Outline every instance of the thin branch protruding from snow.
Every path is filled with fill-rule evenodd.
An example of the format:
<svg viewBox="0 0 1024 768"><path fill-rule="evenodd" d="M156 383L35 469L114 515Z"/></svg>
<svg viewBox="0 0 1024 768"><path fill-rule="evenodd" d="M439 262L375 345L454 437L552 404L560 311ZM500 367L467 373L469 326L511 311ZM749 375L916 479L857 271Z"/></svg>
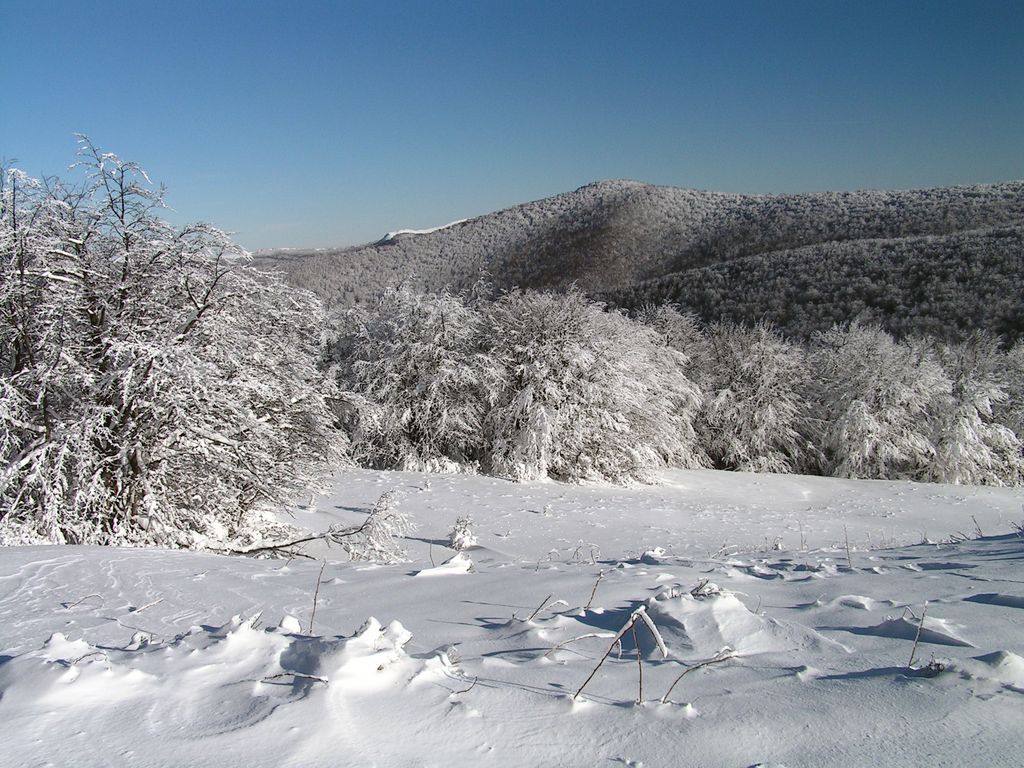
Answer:
<svg viewBox="0 0 1024 768"><path fill-rule="evenodd" d="M677 685L685 675L702 668L715 664L721 663L730 659L735 658L735 653L730 649L726 648L719 652L715 657L686 668L676 679L665 693L661 699L662 704L668 703L669 696Z"/></svg>

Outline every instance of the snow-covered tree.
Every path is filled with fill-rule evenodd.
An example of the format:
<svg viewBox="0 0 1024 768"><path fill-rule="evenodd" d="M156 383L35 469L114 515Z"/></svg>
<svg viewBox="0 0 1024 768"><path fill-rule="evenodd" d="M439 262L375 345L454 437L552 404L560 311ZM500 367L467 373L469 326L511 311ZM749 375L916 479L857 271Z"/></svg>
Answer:
<svg viewBox="0 0 1024 768"><path fill-rule="evenodd" d="M354 529L343 530L336 535L336 539L342 546L353 561L366 560L389 564L405 561L407 554L398 539L416 530L411 518L399 507L397 494L394 490L383 493L377 500L363 524Z"/></svg>
<svg viewBox="0 0 1024 768"><path fill-rule="evenodd" d="M1019 485L1024 478L1024 457L1021 440L1010 427L997 421L997 415L1013 415L1009 408L1000 412L995 409L1010 402L1010 394L1003 377L1006 366L996 337L976 332L961 343L937 346L937 357L950 383L949 392L935 404L933 441L936 447L936 456L927 473L928 478L936 481L960 484Z"/></svg>
<svg viewBox="0 0 1024 768"><path fill-rule="evenodd" d="M843 477L885 479L922 478L935 458L935 447L931 437L930 408L948 392L949 382L942 369L923 345L896 341L881 328L854 323L816 336L813 360L818 431L817 442L826 455L826 473Z"/></svg>
<svg viewBox="0 0 1024 768"><path fill-rule="evenodd" d="M386 291L372 310L352 310L347 317L347 330L339 342L340 374L355 414L351 428L354 454L365 463L386 468L442 471L471 468L483 456L483 421L495 392L501 388L503 370L482 348L481 316L459 296L446 293L431 295L415 293L407 284Z"/></svg>
<svg viewBox="0 0 1024 768"><path fill-rule="evenodd" d="M694 378L692 373L708 351L708 341L700 326L696 314L682 312L677 305L669 304L653 305L647 304L640 308L636 314L636 320L652 328L661 338L664 345L685 355L687 374Z"/></svg>
<svg viewBox="0 0 1024 768"><path fill-rule="evenodd" d="M647 478L652 470L664 466L701 466L707 461L696 444L692 421L700 402L700 390L684 375L686 357L664 345L655 332L590 300L576 289L566 293L508 292L487 309L485 320L491 338L491 355L506 366L505 386L487 417L491 472L518 480L550 476L566 480L603 479L618 482Z"/></svg>
<svg viewBox="0 0 1024 768"><path fill-rule="evenodd" d="M1019 439L1024 440L1024 341L1018 341L1000 359L1000 379L1008 395L1007 399L1003 402L993 404L997 421L1011 428Z"/></svg>
<svg viewBox="0 0 1024 768"><path fill-rule="evenodd" d="M246 538L260 523L259 506L286 500L293 489L308 482L312 469L339 449L328 399L333 386L316 367L322 340L319 304L311 295L286 288L278 278L247 266L247 255L219 230L203 224L177 229L158 217L163 199L136 165L99 151L83 139L81 157L87 180L79 187L34 181L15 171L5 174L0 202L0 501L0 539L14 541L200 546L209 539Z"/></svg>
<svg viewBox="0 0 1024 768"><path fill-rule="evenodd" d="M456 520L449 534L449 546L454 549L460 551L477 546L478 540L473 530L474 523L471 517L467 516L460 516Z"/></svg>
<svg viewBox="0 0 1024 768"><path fill-rule="evenodd" d="M706 393L704 405L698 422L703 446L718 467L744 471L792 473L802 467L810 449L805 435L808 405L804 395L809 372L803 348L786 341L769 325L760 323L751 328L730 324L718 324L709 330L706 357L699 361L699 381Z"/></svg>

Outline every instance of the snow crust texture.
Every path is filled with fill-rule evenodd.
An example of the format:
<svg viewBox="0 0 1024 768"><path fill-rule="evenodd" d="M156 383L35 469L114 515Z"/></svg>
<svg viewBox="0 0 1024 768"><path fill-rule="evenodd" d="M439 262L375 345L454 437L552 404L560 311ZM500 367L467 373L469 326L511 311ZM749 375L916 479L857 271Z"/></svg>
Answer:
<svg viewBox="0 0 1024 768"><path fill-rule="evenodd" d="M317 560L263 560L179 551L76 547L7 547L0 552L0 765L490 766L1019 765L1024 686L1024 593L1020 578L1024 541L1010 526L1020 519L1021 490L693 471L667 473L660 486L630 489L538 483L511 484L484 477L346 471L318 504L294 509L295 521L313 531L363 520L383 490L399 489L417 529L404 540L410 563L347 562L341 549L308 549ZM477 543L456 551L448 535L456 519L472 514ZM973 517L980 536L954 536Z"/></svg>

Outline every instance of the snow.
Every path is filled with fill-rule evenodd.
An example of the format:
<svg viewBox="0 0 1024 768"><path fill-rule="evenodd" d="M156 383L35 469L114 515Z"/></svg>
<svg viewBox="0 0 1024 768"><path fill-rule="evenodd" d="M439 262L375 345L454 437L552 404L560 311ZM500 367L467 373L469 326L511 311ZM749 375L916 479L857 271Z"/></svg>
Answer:
<svg viewBox="0 0 1024 768"><path fill-rule="evenodd" d="M387 232L377 243L384 243L389 242L401 236L408 235L419 235L428 234L446 229L465 222L469 219L462 218L440 226L426 229L403 229Z"/></svg>
<svg viewBox="0 0 1024 768"><path fill-rule="evenodd" d="M1024 540L1012 528L1023 519L1024 490L703 471L669 471L658 486L515 484L487 477L345 470L313 505L295 507L291 523L314 532L359 524L386 490L418 526L401 543L410 561L392 566L348 561L342 548L317 544L307 551L318 559L266 560L171 550L54 546L0 548L0 765L491 766L1020 765L1024 705ZM448 536L459 517L471 517L477 544L457 553ZM607 652L607 658L579 696L574 696ZM611 640L633 618L637 628Z"/></svg>

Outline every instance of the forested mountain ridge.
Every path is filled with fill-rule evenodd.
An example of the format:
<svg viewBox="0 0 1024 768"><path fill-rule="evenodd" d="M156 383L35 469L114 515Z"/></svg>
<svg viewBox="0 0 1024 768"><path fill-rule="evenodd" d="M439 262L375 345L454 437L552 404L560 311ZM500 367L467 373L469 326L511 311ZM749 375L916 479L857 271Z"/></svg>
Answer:
<svg viewBox="0 0 1024 768"><path fill-rule="evenodd" d="M934 235L898 238L834 241L744 257L682 271L601 295L609 304L634 309L647 304L676 303L702 317L749 324L766 319L788 336L801 337L856 318L875 320L897 336L924 334L940 337L957 337L974 329L985 329L1012 341L1024 337L1024 225L992 227L941 236Z"/></svg>
<svg viewBox="0 0 1024 768"><path fill-rule="evenodd" d="M957 316L1004 334L1018 325L1019 307L1008 299L990 307L993 292L1021 292L1024 269L1020 229L1024 224L1024 182L904 191L833 192L781 195L744 195L708 192L625 181L602 181L563 194L492 213L422 234L404 234L359 247L309 252L295 251L262 254L257 262L283 269L291 283L315 291L330 304L344 306L372 299L386 287L410 278L416 287L427 290L468 287L485 271L495 286L562 289L575 282L586 292L626 305L673 300L711 320L769 317L799 336L865 311L896 331L927 329L893 327L887 317L920 317L931 331L956 296ZM779 310L808 300L813 307L794 318ZM939 272L930 275L932 260Z"/></svg>

